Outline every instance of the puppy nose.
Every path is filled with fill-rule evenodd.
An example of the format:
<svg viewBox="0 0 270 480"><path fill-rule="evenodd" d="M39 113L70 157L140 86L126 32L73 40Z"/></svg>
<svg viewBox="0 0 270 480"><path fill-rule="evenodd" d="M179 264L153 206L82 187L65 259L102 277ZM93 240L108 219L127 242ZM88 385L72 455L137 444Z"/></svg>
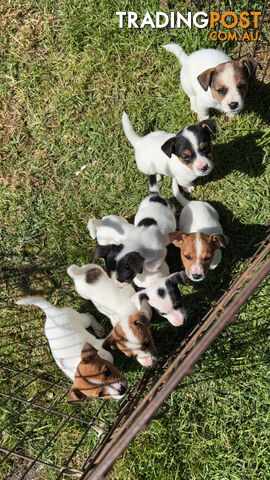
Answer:
<svg viewBox="0 0 270 480"><path fill-rule="evenodd" d="M192 277L197 280L201 278L202 276L202 274L192 274Z"/></svg>
<svg viewBox="0 0 270 480"><path fill-rule="evenodd" d="M231 102L229 105L230 109L233 110L234 110L238 107L239 103L237 102Z"/></svg>
<svg viewBox="0 0 270 480"><path fill-rule="evenodd" d="M125 393L127 390L127 386L123 384L122 383L119 391L120 396L121 395L125 394Z"/></svg>
<svg viewBox="0 0 270 480"><path fill-rule="evenodd" d="M207 171L209 167L208 166L206 163L204 166L199 169L203 172Z"/></svg>

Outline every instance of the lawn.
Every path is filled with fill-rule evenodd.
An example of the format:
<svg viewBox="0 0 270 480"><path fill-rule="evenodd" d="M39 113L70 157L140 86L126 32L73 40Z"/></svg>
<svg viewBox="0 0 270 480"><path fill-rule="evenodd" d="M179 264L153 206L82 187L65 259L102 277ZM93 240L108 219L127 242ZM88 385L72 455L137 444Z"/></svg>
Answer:
<svg viewBox="0 0 270 480"><path fill-rule="evenodd" d="M79 410L66 404L65 388L68 382L52 361L43 331L43 314L35 308L19 308L13 303L20 297L36 294L43 295L55 304L92 312L109 332L108 321L95 311L94 307L77 296L66 272L67 265L91 263L95 242L90 239L86 226L90 215L98 218L111 213L131 218L148 190L147 177L136 168L133 150L122 132L121 119L123 109L127 112L139 134L144 134L156 128L174 132L197 121L179 84L179 66L174 56L161 48L166 42L180 43L188 52L210 46L207 30L187 30L119 29L115 12L129 9L140 13L173 10L186 11L182 2L148 0L143 7L140 2L77 0L2 1L0 21L1 28L0 99L1 183L0 187L1 219L1 329L2 333L1 364L49 379L57 385L44 394L44 383L37 380L29 384L20 375L12 378L3 370L1 393L11 392L26 400L37 398L67 413L86 419L98 412L101 403L85 402ZM139 434L108 476L111 480L265 480L270 477L269 434L269 364L267 360L267 331L270 311L269 298L269 283L266 279L238 314L238 322L226 330L200 360L192 377L186 379L169 399L170 410L164 418L152 422L149 429ZM214 142L215 168L209 177L198 183L192 198L210 201L219 212L224 231L231 239L220 265L203 284L191 285L184 290L189 319L201 318L228 287L265 235L265 224L269 219L269 75L250 89L244 112L234 119L212 112L218 126ZM33 457L58 427L53 416L1 396L0 428L3 448L11 449L35 424L39 425L24 440L23 451ZM58 436L41 457L45 461L63 465L84 430L81 422L64 425ZM181 334L155 315L152 330L161 357L170 351ZM130 387L143 375L143 368L118 355L115 363L128 376ZM96 432L91 430L82 444L74 461L74 468L80 468L98 438ZM0 467L0 479L15 479L24 466L10 456ZM100 420L107 426L113 421L119 407L116 402L107 403ZM51 469L37 467L34 479L56 480L58 473ZM257 56L264 67L267 60L265 27ZM162 194L171 198L171 180L164 178L160 187ZM169 254L172 270L177 270L179 254L174 247ZM238 43L227 44L231 55L237 55ZM251 8L261 10L263 2L257 1Z"/></svg>

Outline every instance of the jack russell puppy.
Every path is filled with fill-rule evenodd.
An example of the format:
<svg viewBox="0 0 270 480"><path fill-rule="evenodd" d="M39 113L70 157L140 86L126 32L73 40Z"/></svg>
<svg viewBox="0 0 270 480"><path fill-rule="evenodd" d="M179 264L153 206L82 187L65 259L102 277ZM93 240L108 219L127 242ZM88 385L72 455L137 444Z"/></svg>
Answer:
<svg viewBox="0 0 270 480"><path fill-rule="evenodd" d="M203 281L208 271L216 268L220 262L222 257L220 247L225 248L229 242L229 237L223 234L223 230L219 220L219 216L217 212L209 203L200 201L189 201L182 195L175 180L173 186L175 196L179 203L184 207L181 212L179 220L179 232L172 232L170 237L173 244L180 248L181 252L181 257L187 277L193 281Z"/></svg>
<svg viewBox="0 0 270 480"><path fill-rule="evenodd" d="M135 229L135 226L127 222L125 218L115 215L110 215L102 218L101 220L97 219L90 219L87 225L91 236L93 239L97 239L99 245L110 245L112 242L117 245L124 242L126 237ZM133 280L134 284L140 288L144 288L170 275L169 268L166 262L164 261L159 269L154 272L150 272L144 268L141 274L138 273ZM122 288L122 285L116 281L115 284Z"/></svg>
<svg viewBox="0 0 270 480"><path fill-rule="evenodd" d="M249 79L255 75L258 64L252 57L244 57L239 60L233 60L222 51L215 49L204 49L196 51L188 56L184 51L180 45L174 43L165 45L164 48L175 55L182 66L180 77L180 81L185 92L190 97L191 108L197 115L199 120L203 120L209 118L209 109L213 108L229 116L233 116L239 113L244 107L244 99L248 90Z"/></svg>
<svg viewBox="0 0 270 480"><path fill-rule="evenodd" d="M151 309L147 303L143 302L142 310L139 311L130 298L136 293L132 286L128 285L120 289L116 285L99 265L91 264L81 267L72 264L67 270L68 275L74 280L76 290L81 297L92 301L98 310L109 318L113 327L112 331L103 343L103 348L115 348L115 345L127 356L136 358L139 363L145 367L152 367L156 363L157 357L157 353L156 349L149 326L151 315Z"/></svg>
<svg viewBox="0 0 270 480"><path fill-rule="evenodd" d="M94 259L103 258L105 262L106 273L114 280L119 287L124 284L131 283L137 274L142 274L144 269L150 272L157 272L164 261L167 251L166 247L170 241L169 234L176 229L175 210L168 200L167 200L159 194L155 176L150 176L150 194L144 198L139 206L134 222L135 228L122 244L116 245L113 244L96 246L94 250Z"/></svg>
<svg viewBox="0 0 270 480"><path fill-rule="evenodd" d="M90 325L93 328L96 334L100 334L101 327L92 315L88 313L80 313L70 308L57 308L41 297L28 297L15 302L19 305L33 305L37 306L43 310L46 316L45 329L45 334L48 340L51 351L57 365L74 383L69 391L68 402L76 404L80 403L84 396L93 398L114 399L119 399L123 397L127 390L127 381L123 375L112 365L113 361L112 354L103 348L104 339L98 339L86 330Z"/></svg>
<svg viewBox="0 0 270 480"><path fill-rule="evenodd" d="M177 272L179 273L174 273L168 276L161 277L150 284L145 288L136 293L130 300L134 302L138 309L141 308L141 304L145 301L156 310L161 316L165 318L174 326L182 326L186 318L186 311L183 307L181 294L178 288L178 284L182 283L186 284L186 276L184 272Z"/></svg>
<svg viewBox="0 0 270 480"><path fill-rule="evenodd" d="M135 157L138 169L147 175L163 174L176 179L177 183L187 191L191 193L194 189L193 181L197 178L207 176L213 169L211 140L211 134L216 132L216 122L212 119L203 121L194 126L186 127L177 134L160 131L154 131L142 137L135 132L125 111L122 118L122 123L125 134L135 150Z"/></svg>

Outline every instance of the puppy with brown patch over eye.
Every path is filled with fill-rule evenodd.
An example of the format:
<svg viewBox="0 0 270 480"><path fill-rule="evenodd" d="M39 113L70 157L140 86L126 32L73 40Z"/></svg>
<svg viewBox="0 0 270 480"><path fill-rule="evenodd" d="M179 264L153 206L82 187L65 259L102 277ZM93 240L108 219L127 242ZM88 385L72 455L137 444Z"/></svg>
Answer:
<svg viewBox="0 0 270 480"><path fill-rule="evenodd" d="M99 398L106 399L121 399L125 394L127 390L127 381L125 378L112 363L100 357L97 350L93 346L86 342L82 349L81 360L77 367L74 378L73 384L69 392L68 401L73 404L81 403L83 397Z"/></svg>
<svg viewBox="0 0 270 480"><path fill-rule="evenodd" d="M164 46L164 48L175 55L182 66L180 77L180 81L185 92L189 96L192 110L197 113L198 119L201 120L209 118L209 109L213 108L230 116L238 114L244 108L244 99L247 93L250 79L255 76L256 70L258 64L254 58L250 57L244 57L239 60L233 60L227 55L220 50L212 49L204 49L196 51L188 56L180 46L176 44L169 44Z"/></svg>
<svg viewBox="0 0 270 480"><path fill-rule="evenodd" d="M219 220L218 212L207 202L195 201L189 201L182 195L176 182L173 183L174 194L180 204L184 207L181 212L179 220L179 231L171 233L170 237L173 244L181 249L181 258L185 268L186 275L193 281L200 281L204 279L209 269L215 269L220 262L222 257L220 248L225 248L229 242L229 237L223 234L223 230Z"/></svg>
<svg viewBox="0 0 270 480"><path fill-rule="evenodd" d="M151 308L146 301L142 303L140 312L131 300L135 293L134 289L130 284L120 289L99 265L91 264L82 267L75 265L70 266L67 270L70 277L74 280L76 291L84 298L92 301L98 310L110 319L113 329L109 336L104 341L103 348L113 347L116 345L125 355L134 357L142 365L146 367L152 367L155 363L157 359L156 349L153 340L149 327L149 323L151 318Z"/></svg>
<svg viewBox="0 0 270 480"><path fill-rule="evenodd" d="M150 320L148 314L144 311L139 311L122 320L116 324L110 334L105 340L103 344L103 348L113 349L117 347L127 356L136 359L143 367L150 368L154 366L157 360L157 352L149 326Z"/></svg>
<svg viewBox="0 0 270 480"><path fill-rule="evenodd" d="M127 381L123 375L113 366L113 358L110 352L103 348L104 339L98 339L86 330L90 325L94 331L100 333L101 327L91 314L80 313L70 308L59 308L55 307L44 299L40 297L28 297L15 302L19 305L33 305L37 306L43 310L46 316L45 327L45 332L53 356L58 367L74 382L69 393L68 400L73 403L80 403L83 397L120 399L124 396L127 390Z"/></svg>

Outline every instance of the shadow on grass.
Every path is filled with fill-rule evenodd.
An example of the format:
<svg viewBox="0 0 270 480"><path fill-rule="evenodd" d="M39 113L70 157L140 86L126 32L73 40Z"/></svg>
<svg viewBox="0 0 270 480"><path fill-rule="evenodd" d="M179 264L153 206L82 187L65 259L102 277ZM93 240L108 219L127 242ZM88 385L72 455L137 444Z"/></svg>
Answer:
<svg viewBox="0 0 270 480"><path fill-rule="evenodd" d="M256 80L250 88L246 101L245 109L249 112L255 112L262 120L268 124L270 123L270 84L266 84L258 80Z"/></svg>
<svg viewBox="0 0 270 480"><path fill-rule="evenodd" d="M257 145L258 139L263 135L259 132L254 132L246 135L237 137L228 143L219 143L214 146L214 168L209 177L210 181L221 179L233 171L237 171L242 172L251 177L255 177L259 176L263 173L265 168L262 164L264 152L261 146ZM201 179L197 179L196 183L204 184L208 182L208 176Z"/></svg>

